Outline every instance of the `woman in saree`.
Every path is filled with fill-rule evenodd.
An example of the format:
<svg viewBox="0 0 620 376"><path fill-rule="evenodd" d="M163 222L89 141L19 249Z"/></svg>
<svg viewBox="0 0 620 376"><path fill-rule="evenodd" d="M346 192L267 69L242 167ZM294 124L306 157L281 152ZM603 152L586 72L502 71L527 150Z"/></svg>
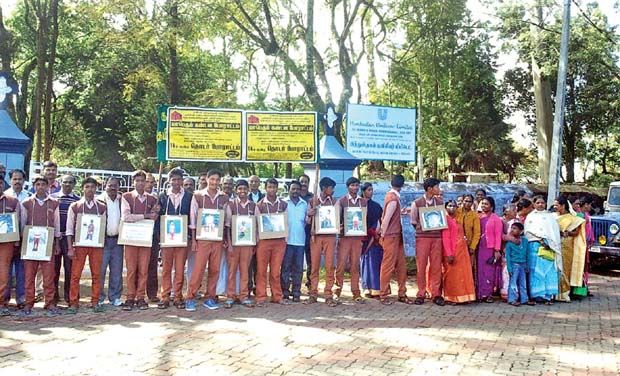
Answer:
<svg viewBox="0 0 620 376"><path fill-rule="evenodd" d="M495 209L495 202L493 198L486 196L480 203L481 212L480 217L481 236L478 248L477 257L477 280L476 293L478 300L490 303L494 301L492 295L499 292L502 282L501 274L502 272L501 251L503 230L503 224L501 218L494 213Z"/></svg>
<svg viewBox="0 0 620 376"><path fill-rule="evenodd" d="M570 302L570 295L581 297L586 295L587 293L583 286L583 274L585 265L586 249L585 219L571 213L571 203L564 197L558 197L554 204L556 211L561 239L562 259L562 273L560 277L558 300L566 302Z"/></svg>
<svg viewBox="0 0 620 376"><path fill-rule="evenodd" d="M444 252L443 267L443 294L445 301L449 304L458 304L471 302L476 300L475 289L468 247L462 226L457 223L456 218L456 210L458 205L455 201L451 200L445 203L447 215L448 228L442 230L442 240Z"/></svg>
<svg viewBox="0 0 620 376"><path fill-rule="evenodd" d="M380 272L383 255L383 250L379 244L376 233L382 214L382 208L377 202L372 200L374 191L371 183L365 183L361 186L361 190L362 197L368 199L367 210L367 231L368 235L366 239L362 244L361 264L361 270L362 286L365 290L365 296L369 298L379 298L380 294Z"/></svg>
<svg viewBox="0 0 620 376"><path fill-rule="evenodd" d="M559 273L562 268L562 258L561 245L559 233L559 227L554 214L547 211L545 199L541 196L536 196L531 200L533 201L534 209L527 217L524 224L524 233L529 242L528 245L528 255L527 259L528 267L528 273L529 295L532 302L540 303L553 304L553 297L558 294Z"/></svg>

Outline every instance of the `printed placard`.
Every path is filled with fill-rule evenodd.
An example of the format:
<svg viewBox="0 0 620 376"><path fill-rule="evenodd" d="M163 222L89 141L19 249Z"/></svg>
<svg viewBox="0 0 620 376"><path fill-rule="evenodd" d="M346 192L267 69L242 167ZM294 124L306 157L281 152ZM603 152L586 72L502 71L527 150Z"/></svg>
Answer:
<svg viewBox="0 0 620 376"><path fill-rule="evenodd" d="M447 228L448 226L446 217L447 213L444 206L438 205L437 206L423 207L419 207L419 222L423 231L428 231L441 230Z"/></svg>
<svg viewBox="0 0 620 376"><path fill-rule="evenodd" d="M198 214L196 228L196 239L200 240L223 241L224 217L224 210L214 209L202 208L198 210Z"/></svg>
<svg viewBox="0 0 620 376"><path fill-rule="evenodd" d="M143 247L151 247L154 230L154 220L145 219L135 222L127 222L120 220L118 244Z"/></svg>
<svg viewBox="0 0 620 376"><path fill-rule="evenodd" d="M279 213L263 214L259 215L258 219L259 223L259 239L273 239L284 238L288 236L288 229L287 212Z"/></svg>
<svg viewBox="0 0 620 376"><path fill-rule="evenodd" d="M315 230L315 234L338 234L340 230L339 210L337 210L335 206L329 205L324 206L323 205L316 207L315 221L314 219Z"/></svg>
<svg viewBox="0 0 620 376"><path fill-rule="evenodd" d="M74 242L75 246L102 248L104 247L105 240L106 218L102 215L78 213L76 221L76 233Z"/></svg>
<svg viewBox="0 0 620 376"><path fill-rule="evenodd" d="M346 207L344 211L344 236L348 237L351 236L367 236L366 216L367 217L367 207Z"/></svg>
<svg viewBox="0 0 620 376"><path fill-rule="evenodd" d="M44 261L50 261L53 253L54 231L54 227L38 226L33 226L29 225L24 227L21 254L23 260Z"/></svg>
<svg viewBox="0 0 620 376"><path fill-rule="evenodd" d="M232 246L256 246L256 217L248 215L232 215Z"/></svg>
<svg viewBox="0 0 620 376"><path fill-rule="evenodd" d="M164 215L160 217L160 245L162 248L171 247L183 247L187 246L188 232L188 220L187 215Z"/></svg>
<svg viewBox="0 0 620 376"><path fill-rule="evenodd" d="M4 213L0 214L0 243L15 242L20 241L19 224L17 213L14 212L10 213Z"/></svg>

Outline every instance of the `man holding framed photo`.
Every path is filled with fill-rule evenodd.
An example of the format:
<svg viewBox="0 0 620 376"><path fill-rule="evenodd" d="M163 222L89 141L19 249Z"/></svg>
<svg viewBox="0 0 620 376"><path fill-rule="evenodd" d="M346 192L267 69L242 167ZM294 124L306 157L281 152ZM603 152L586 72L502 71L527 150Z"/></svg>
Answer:
<svg viewBox="0 0 620 376"><path fill-rule="evenodd" d="M433 302L442 307L445 303L441 291L443 248L441 234L441 229L446 228L438 226L427 228L437 222L441 222L435 220L436 213L444 213L443 223L446 223L445 216L445 210L443 200L439 197L441 192L439 185L440 181L435 178L428 178L423 183L424 195L413 201L411 207L411 222L416 231L416 256L418 292L415 301L416 306L424 303L427 287L430 291ZM428 268L428 282L427 279L427 266ZM434 212L431 210L437 208ZM426 215L420 216L425 213Z"/></svg>
<svg viewBox="0 0 620 376"><path fill-rule="evenodd" d="M335 209L336 200L333 197L334 189L336 184L334 180L328 177L325 177L320 180L319 185L321 192L314 197L311 201L308 213L307 222L312 224L311 259L311 285L309 293L309 298L305 301L307 305L317 302L318 294L319 272L321 264L321 255L325 257L326 278L324 290L325 299L325 303L331 307L338 305L333 298L332 288L334 283L334 255L336 243L336 236L340 228L339 224L332 233L321 233L321 231L332 230L326 227L328 221L334 226L337 225L326 215L338 213ZM321 219L321 211L323 211L323 219Z"/></svg>
<svg viewBox="0 0 620 376"><path fill-rule="evenodd" d="M9 316L8 304L10 299L10 294L8 294L8 299L6 299L7 288L10 289L10 273L11 263L14 253L14 248L19 242L19 221L21 218L21 205L18 199L4 194L4 179L0 179L0 208L3 222L0 222L0 227L4 228L0 233L0 316Z"/></svg>
<svg viewBox="0 0 620 376"><path fill-rule="evenodd" d="M281 269L286 247L286 240L288 223L286 223L286 215L288 204L277 196L278 186L278 180L271 178L265 182L266 195L257 205L256 214L261 221L261 214L273 215L274 222L270 222L269 230L277 234L274 238L266 238L263 233L260 233L256 251L257 268L256 279L256 305L260 307L265 304L267 297L267 276L269 272L269 284L271 291L271 303L289 304L288 300L283 299L281 283ZM259 229L267 230L266 226L259 224ZM275 222L275 218L281 220L281 222Z"/></svg>
<svg viewBox="0 0 620 376"><path fill-rule="evenodd" d="M72 259L71 280L69 299L69 306L67 313L76 314L79 306L80 280L87 256L91 274L91 307L95 313L103 312L103 306L98 303L103 283L101 279L101 263L102 265L105 228L105 217L107 208L105 204L95 199L98 182L92 177L87 177L82 182L83 198L71 204L67 213L66 235L68 248L67 255ZM87 232L85 239L98 245L84 246L80 242L84 236L75 236L85 231ZM85 221L86 215L99 217ZM98 218L97 229L94 223Z"/></svg>
<svg viewBox="0 0 620 376"><path fill-rule="evenodd" d="M227 299L223 306L226 308L231 308L235 301L239 301L246 307L252 307L254 304L249 296L249 290L248 283L250 263L255 252L256 238L256 203L248 199L249 185L245 179L239 179L236 184L236 196L229 204L230 211L232 216L230 225L231 233L231 243L227 251ZM237 279L237 271L239 274L239 285L238 294L236 285Z"/></svg>
<svg viewBox="0 0 620 376"><path fill-rule="evenodd" d="M367 199L358 196L360 181L354 177L350 177L346 182L348 193L339 199L335 205L340 212L340 218L342 218L341 234L338 244L336 275L336 287L335 296L340 297L342 290L344 280L345 266L348 260L350 265L351 289L354 301L359 302L363 302L359 286L360 272L360 259L362 248L362 242L366 235L366 231L358 231L362 224L365 228L366 222L365 216L367 205ZM360 208L361 217L347 215L349 210ZM349 232L353 235L348 235L350 226L352 231Z"/></svg>
<svg viewBox="0 0 620 376"><path fill-rule="evenodd" d="M44 296L44 307L51 316L60 314L54 298L54 256L61 253L59 240L61 236L60 227L59 202L48 195L48 180L40 174L34 177L33 183L35 194L22 202L21 219L24 236L22 243L26 242L26 252L22 253L25 268L26 300L23 314L27 316L31 315L35 300L35 279L38 270L42 268ZM52 245L53 249L50 259L45 258L29 259L27 250L37 249L37 253L41 253ZM42 238L39 231L30 238L26 226L39 229L48 228L48 234L52 233L51 238Z"/></svg>
<svg viewBox="0 0 620 376"><path fill-rule="evenodd" d="M156 230L161 230L163 225L164 233L160 234L162 261L163 265L161 287L161 299L158 304L158 308L163 309L169 308L171 292L174 292L174 306L179 309L184 309L185 305L182 292L184 281L184 271L190 239L188 233L188 220L191 208L191 202L193 195L185 191L182 187L185 171L179 168L174 168L168 172L168 181L170 186L166 191L161 193L159 197L160 215L158 221L162 222L155 225ZM177 237L182 239L185 234L186 246L173 246L166 243L168 238L166 234L172 232L168 229L173 228L172 235L177 230L173 222L166 223L166 219L179 217L177 222L184 224L185 228L180 229ZM172 279L172 274L174 268L174 282Z"/></svg>
<svg viewBox="0 0 620 376"><path fill-rule="evenodd" d="M222 174L219 170L209 170L207 174L207 189L195 192L192 199L190 213L191 252L195 253L194 265L187 288L187 299L184 306L187 311L195 311L197 294L207 267L207 284L206 299L203 304L204 307L213 310L221 308L216 300L216 288L220 270L222 247L227 247L229 241L227 233L224 228L227 215L230 215L228 206L229 197L220 190L220 185Z"/></svg>
<svg viewBox="0 0 620 376"><path fill-rule="evenodd" d="M148 305L145 299L148 275L149 261L151 254L151 246L128 245L122 238L124 234L122 230L119 239L125 246L125 259L127 271L127 299L123 306L123 310L130 311L136 306L140 310L144 310L148 309ZM147 176L146 172L142 170L134 171L132 178L134 186L134 191L123 193L121 203L121 228L124 222L131 223L139 223L144 220L156 221L160 209L154 196L145 191L146 180ZM148 232L152 241L154 228L151 224Z"/></svg>

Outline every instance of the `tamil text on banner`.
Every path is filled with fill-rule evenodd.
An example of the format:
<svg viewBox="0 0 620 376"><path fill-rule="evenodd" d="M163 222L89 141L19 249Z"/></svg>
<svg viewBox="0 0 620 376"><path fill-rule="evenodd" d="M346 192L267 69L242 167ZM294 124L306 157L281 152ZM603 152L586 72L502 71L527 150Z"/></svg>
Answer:
<svg viewBox="0 0 620 376"><path fill-rule="evenodd" d="M317 114L313 112L269 112L247 111L246 116L246 160L250 162L302 162L309 163L316 162L317 156Z"/></svg>
<svg viewBox="0 0 620 376"><path fill-rule="evenodd" d="M242 161L242 126L243 112L239 110L205 109L198 108L170 107L168 111L168 121L167 160L205 161Z"/></svg>
<svg viewBox="0 0 620 376"><path fill-rule="evenodd" d="M372 160L411 161L416 161L415 147L416 133L416 109L375 106L369 105L349 104L347 109L346 134L347 151L359 159Z"/></svg>

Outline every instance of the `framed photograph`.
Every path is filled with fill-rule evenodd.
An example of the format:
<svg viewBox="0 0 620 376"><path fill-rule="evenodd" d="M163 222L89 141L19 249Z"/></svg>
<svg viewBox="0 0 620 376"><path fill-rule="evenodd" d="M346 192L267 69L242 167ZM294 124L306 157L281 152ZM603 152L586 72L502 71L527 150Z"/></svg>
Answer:
<svg viewBox="0 0 620 376"><path fill-rule="evenodd" d="M284 213L280 213L262 214L258 216L259 230L259 239L275 239L284 238L288 236L288 229L287 214L285 211Z"/></svg>
<svg viewBox="0 0 620 376"><path fill-rule="evenodd" d="M447 214L445 208L439 205L438 206L422 207L419 208L419 221L423 232L424 231L431 231L444 229L448 227L446 218Z"/></svg>
<svg viewBox="0 0 620 376"><path fill-rule="evenodd" d="M24 228L21 254L23 260L46 261L50 261L53 252L54 232L54 227L38 226L33 226L29 225Z"/></svg>
<svg viewBox="0 0 620 376"><path fill-rule="evenodd" d="M126 222L120 220L118 244L143 247L151 247L154 230L154 220L146 219L135 222Z"/></svg>
<svg viewBox="0 0 620 376"><path fill-rule="evenodd" d="M336 206L318 206L315 216L315 234L338 234L340 230L339 210L336 210Z"/></svg>
<svg viewBox="0 0 620 376"><path fill-rule="evenodd" d="M171 247L185 247L188 243L188 220L187 215L164 215L160 217L160 245L162 248Z"/></svg>
<svg viewBox="0 0 620 376"><path fill-rule="evenodd" d="M14 212L10 213L4 213L0 214L0 243L15 242L20 241L19 225L17 213Z"/></svg>
<svg viewBox="0 0 620 376"><path fill-rule="evenodd" d="M256 233L255 229L256 217L247 215L232 215L232 246L256 246Z"/></svg>
<svg viewBox="0 0 620 376"><path fill-rule="evenodd" d="M74 243L77 246L103 248L105 240L106 217L102 215L88 214L78 213L76 221L76 231Z"/></svg>
<svg viewBox="0 0 620 376"><path fill-rule="evenodd" d="M196 239L200 240L223 241L224 217L224 210L202 208L198 210L198 215L196 227Z"/></svg>
<svg viewBox="0 0 620 376"><path fill-rule="evenodd" d="M344 210L344 236L366 236L367 234L366 218L367 214L367 207L345 207Z"/></svg>

